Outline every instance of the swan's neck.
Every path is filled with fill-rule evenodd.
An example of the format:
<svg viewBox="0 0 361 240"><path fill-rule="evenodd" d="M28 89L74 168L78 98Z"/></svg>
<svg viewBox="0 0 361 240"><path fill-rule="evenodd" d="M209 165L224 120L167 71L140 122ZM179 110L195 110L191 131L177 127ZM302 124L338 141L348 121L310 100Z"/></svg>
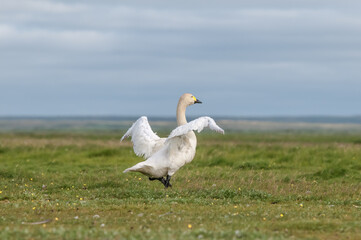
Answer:
<svg viewBox="0 0 361 240"><path fill-rule="evenodd" d="M187 106L180 100L179 100L177 108L177 122L178 126L179 126L183 125L187 123L186 116L185 117L186 108Z"/></svg>

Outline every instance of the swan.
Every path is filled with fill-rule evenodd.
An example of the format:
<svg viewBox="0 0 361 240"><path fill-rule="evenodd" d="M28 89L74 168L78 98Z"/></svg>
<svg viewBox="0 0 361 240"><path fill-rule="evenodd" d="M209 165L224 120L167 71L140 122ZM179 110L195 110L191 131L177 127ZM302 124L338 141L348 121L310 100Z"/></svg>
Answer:
<svg viewBox="0 0 361 240"><path fill-rule="evenodd" d="M125 172L139 172L149 177L149 180L159 180L166 188L171 187L170 180L173 175L183 166L193 160L196 150L197 140L194 131L201 132L206 126L217 132L224 134L224 130L218 126L212 118L206 116L198 118L188 123L185 114L187 106L203 103L193 95L189 93L185 93L180 98L177 106L177 110L176 114L178 127L173 130L167 138L161 138L154 133L149 125L147 117L143 116L134 122L121 139L121 141L130 136L133 143L133 148L136 155L147 159L123 171Z"/></svg>

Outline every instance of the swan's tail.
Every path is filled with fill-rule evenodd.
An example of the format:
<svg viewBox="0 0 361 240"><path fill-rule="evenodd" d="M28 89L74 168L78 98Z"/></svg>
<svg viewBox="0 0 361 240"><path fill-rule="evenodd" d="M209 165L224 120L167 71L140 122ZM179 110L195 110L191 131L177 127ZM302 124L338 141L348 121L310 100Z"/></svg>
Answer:
<svg viewBox="0 0 361 240"><path fill-rule="evenodd" d="M124 173L130 172L133 171L133 172L138 170L139 169L134 167L136 166L133 166L133 167L125 169L123 172Z"/></svg>
<svg viewBox="0 0 361 240"><path fill-rule="evenodd" d="M132 172L136 172L141 170L144 165L144 162L141 162L131 167L124 170L123 173Z"/></svg>

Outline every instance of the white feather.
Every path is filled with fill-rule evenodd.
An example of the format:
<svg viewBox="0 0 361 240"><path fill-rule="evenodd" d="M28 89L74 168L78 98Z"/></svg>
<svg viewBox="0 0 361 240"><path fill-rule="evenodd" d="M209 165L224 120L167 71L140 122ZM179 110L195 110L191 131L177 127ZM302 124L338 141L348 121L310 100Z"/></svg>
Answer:
<svg viewBox="0 0 361 240"><path fill-rule="evenodd" d="M154 133L149 125L147 117L143 116L133 123L133 124L123 136L120 141L127 137L131 136L133 144L133 148L136 155L143 157L146 159L152 155L157 151L163 146L166 139L165 138L161 138Z"/></svg>
<svg viewBox="0 0 361 240"><path fill-rule="evenodd" d="M224 134L224 130L218 126L212 118L208 117L200 117L184 125L182 125L173 130L169 136L168 136L167 140L178 136L184 135L191 131L197 131L198 133L202 131L205 127L209 127L212 130L216 131L216 132Z"/></svg>

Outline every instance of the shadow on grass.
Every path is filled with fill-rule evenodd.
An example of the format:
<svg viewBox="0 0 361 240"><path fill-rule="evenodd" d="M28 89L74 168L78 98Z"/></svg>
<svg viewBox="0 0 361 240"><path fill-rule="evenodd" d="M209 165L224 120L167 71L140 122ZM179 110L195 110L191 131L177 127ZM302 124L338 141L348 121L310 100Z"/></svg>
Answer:
<svg viewBox="0 0 361 240"><path fill-rule="evenodd" d="M104 150L100 150L92 152L88 154L88 157L92 158L99 157L108 157L120 154L120 151L117 149L102 149Z"/></svg>
<svg viewBox="0 0 361 240"><path fill-rule="evenodd" d="M279 168L279 166L274 166L272 167L268 162L264 161L255 161L253 162L245 162L240 165L239 166L240 169L247 170L267 170Z"/></svg>
<svg viewBox="0 0 361 240"><path fill-rule="evenodd" d="M11 179L15 178L14 177L14 174L11 172L1 169L0 170L0 178Z"/></svg>
<svg viewBox="0 0 361 240"><path fill-rule="evenodd" d="M317 180L321 179L324 180L328 180L345 176L349 171L349 170L343 167L336 165L332 166L330 166L311 174L307 174L299 176L301 177L305 177L306 179L313 180Z"/></svg>

